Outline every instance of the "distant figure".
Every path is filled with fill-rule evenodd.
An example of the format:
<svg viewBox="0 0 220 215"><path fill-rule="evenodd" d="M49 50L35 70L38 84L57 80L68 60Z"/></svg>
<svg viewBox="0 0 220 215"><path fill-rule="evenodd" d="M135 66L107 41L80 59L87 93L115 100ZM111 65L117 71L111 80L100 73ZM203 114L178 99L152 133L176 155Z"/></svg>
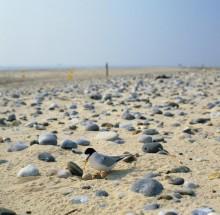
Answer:
<svg viewBox="0 0 220 215"><path fill-rule="evenodd" d="M106 68L106 78L110 77L109 76L109 69L108 64L107 62L105 66Z"/></svg>

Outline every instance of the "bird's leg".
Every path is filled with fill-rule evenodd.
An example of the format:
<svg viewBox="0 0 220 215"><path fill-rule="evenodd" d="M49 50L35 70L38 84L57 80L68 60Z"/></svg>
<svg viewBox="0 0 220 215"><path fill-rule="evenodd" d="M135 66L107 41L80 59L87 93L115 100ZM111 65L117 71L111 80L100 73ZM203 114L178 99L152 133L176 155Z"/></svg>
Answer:
<svg viewBox="0 0 220 215"><path fill-rule="evenodd" d="M100 171L100 174L101 178L105 178L108 174L108 172L106 171Z"/></svg>
<svg viewBox="0 0 220 215"><path fill-rule="evenodd" d="M95 179L101 179L101 171L96 172L95 174L93 174L92 178Z"/></svg>
<svg viewBox="0 0 220 215"><path fill-rule="evenodd" d="M84 162L83 171L86 171L86 167L87 167L88 160L86 159Z"/></svg>

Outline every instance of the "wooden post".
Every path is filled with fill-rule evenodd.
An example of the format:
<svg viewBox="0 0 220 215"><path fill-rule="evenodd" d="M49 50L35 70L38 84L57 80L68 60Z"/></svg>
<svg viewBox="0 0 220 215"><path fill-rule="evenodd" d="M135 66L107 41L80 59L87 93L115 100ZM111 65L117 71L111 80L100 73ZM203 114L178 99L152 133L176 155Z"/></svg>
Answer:
<svg viewBox="0 0 220 215"><path fill-rule="evenodd" d="M105 66L106 70L106 77L108 80L109 74L109 69L108 64L107 62Z"/></svg>

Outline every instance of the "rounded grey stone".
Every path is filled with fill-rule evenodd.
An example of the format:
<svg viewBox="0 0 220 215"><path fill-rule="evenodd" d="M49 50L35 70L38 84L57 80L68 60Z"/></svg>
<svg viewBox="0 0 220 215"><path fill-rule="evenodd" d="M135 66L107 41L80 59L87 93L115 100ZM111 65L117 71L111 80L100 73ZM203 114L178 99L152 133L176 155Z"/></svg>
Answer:
<svg viewBox="0 0 220 215"><path fill-rule="evenodd" d="M9 161L7 160L0 159L0 165L3 164L7 163Z"/></svg>
<svg viewBox="0 0 220 215"><path fill-rule="evenodd" d="M150 172L148 173L143 177L146 178L152 178L162 175L160 173L154 172Z"/></svg>
<svg viewBox="0 0 220 215"><path fill-rule="evenodd" d="M88 200L88 196L84 195L80 195L82 196L75 196L70 199L70 202L74 204L82 204L87 203L89 199Z"/></svg>
<svg viewBox="0 0 220 215"><path fill-rule="evenodd" d="M203 208L198 208L192 211L192 215L207 215L212 212L213 212L215 211L211 208L205 207L201 207Z"/></svg>
<svg viewBox="0 0 220 215"><path fill-rule="evenodd" d="M163 190L164 189L162 184L158 181L154 179L149 178L145 178L143 179L137 180L132 186L131 190L135 192L143 194L145 196L155 196L161 193Z"/></svg>
<svg viewBox="0 0 220 215"><path fill-rule="evenodd" d="M90 94L90 98L94 100L101 100L102 99L102 95L99 93L95 93L91 95Z"/></svg>
<svg viewBox="0 0 220 215"><path fill-rule="evenodd" d="M145 211L151 210L155 210L161 207L160 206L160 205L156 203L152 203L154 204L145 205L144 208Z"/></svg>
<svg viewBox="0 0 220 215"><path fill-rule="evenodd" d="M34 165L30 164L26 166L19 171L17 175L19 177L24 177L35 176L39 176L40 174L38 168Z"/></svg>
<svg viewBox="0 0 220 215"><path fill-rule="evenodd" d="M85 129L87 130L85 131L99 131L99 126L97 124L93 123L89 123L87 124Z"/></svg>
<svg viewBox="0 0 220 215"><path fill-rule="evenodd" d="M164 112L163 115L167 117L173 117L175 115L173 113L169 112Z"/></svg>
<svg viewBox="0 0 220 215"><path fill-rule="evenodd" d="M74 141L70 140L64 140L61 145L61 148L64 149L71 150L73 148L77 148L77 145Z"/></svg>
<svg viewBox="0 0 220 215"><path fill-rule="evenodd" d="M96 196L101 197L105 197L109 196L108 192L107 192L104 190L99 190L97 191L96 192Z"/></svg>
<svg viewBox="0 0 220 215"><path fill-rule="evenodd" d="M20 142L19 142L15 143L15 144L10 146L7 151L10 152L21 151L29 147L25 144Z"/></svg>
<svg viewBox="0 0 220 215"><path fill-rule="evenodd" d="M184 178L179 177L175 178L172 177L168 180L169 184L178 185L182 185L184 182Z"/></svg>
<svg viewBox="0 0 220 215"><path fill-rule="evenodd" d="M143 131L144 134L149 135L155 135L160 133L155 129L147 129Z"/></svg>
<svg viewBox="0 0 220 215"><path fill-rule="evenodd" d="M58 169L57 176L60 178L67 178L71 176L71 174L69 170L64 169L60 169L59 171Z"/></svg>
<svg viewBox="0 0 220 215"><path fill-rule="evenodd" d="M195 183L186 181L184 184L184 187L188 189L194 189L199 187L199 185Z"/></svg>
<svg viewBox="0 0 220 215"><path fill-rule="evenodd" d="M144 135L142 135L138 138L138 142L145 143L149 143L153 142L153 138L151 136L143 134Z"/></svg>
<svg viewBox="0 0 220 215"><path fill-rule="evenodd" d="M39 144L42 145L57 145L57 136L55 134L51 133L47 133L45 134L41 134L38 139Z"/></svg>
<svg viewBox="0 0 220 215"><path fill-rule="evenodd" d="M160 210L159 215L177 215L179 214L174 211L161 211Z"/></svg>
<svg viewBox="0 0 220 215"><path fill-rule="evenodd" d="M8 115L7 121L10 121L11 122L16 120L16 115L15 114L12 114Z"/></svg>
<svg viewBox="0 0 220 215"><path fill-rule="evenodd" d="M181 166L174 168L166 172L169 173L187 173L191 171L187 166Z"/></svg>
<svg viewBox="0 0 220 215"><path fill-rule="evenodd" d="M144 145L142 147L142 151L146 153L156 153L162 150L163 150L163 146L159 143L155 142L150 142L152 143L144 143Z"/></svg>
<svg viewBox="0 0 220 215"><path fill-rule="evenodd" d="M125 111L122 115L122 118L126 120L131 120L135 119L135 116L130 113L126 111L126 113Z"/></svg>
<svg viewBox="0 0 220 215"><path fill-rule="evenodd" d="M74 142L78 145L85 146L89 146L90 145L90 141L82 138L79 139Z"/></svg>
<svg viewBox="0 0 220 215"><path fill-rule="evenodd" d="M67 168L70 172L72 175L78 176L82 177L83 173L83 170L75 163L71 161L69 163L68 161Z"/></svg>
<svg viewBox="0 0 220 215"><path fill-rule="evenodd" d="M113 141L117 139L118 138L118 134L116 132L112 131L101 131L103 132L99 132L96 136L96 139L104 140L109 141Z"/></svg>
<svg viewBox="0 0 220 215"><path fill-rule="evenodd" d="M43 161L50 162L55 162L55 160L54 156L51 155L51 154L47 152L43 152L38 155L38 159Z"/></svg>
<svg viewBox="0 0 220 215"><path fill-rule="evenodd" d="M12 210L1 207L0 208L0 215L16 215L16 212L12 211Z"/></svg>

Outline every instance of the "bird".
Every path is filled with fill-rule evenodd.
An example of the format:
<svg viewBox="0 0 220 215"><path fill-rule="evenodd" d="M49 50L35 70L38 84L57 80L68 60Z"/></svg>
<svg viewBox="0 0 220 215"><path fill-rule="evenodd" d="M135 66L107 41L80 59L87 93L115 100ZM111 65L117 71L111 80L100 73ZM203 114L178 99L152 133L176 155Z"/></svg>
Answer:
<svg viewBox="0 0 220 215"><path fill-rule="evenodd" d="M87 163L94 169L100 172L100 173L103 172L107 173L112 170L117 163L125 158L131 154L126 154L119 156L112 156L106 155L99 153L93 148L87 148L84 153L86 154L84 155L88 155L85 162L85 168Z"/></svg>

